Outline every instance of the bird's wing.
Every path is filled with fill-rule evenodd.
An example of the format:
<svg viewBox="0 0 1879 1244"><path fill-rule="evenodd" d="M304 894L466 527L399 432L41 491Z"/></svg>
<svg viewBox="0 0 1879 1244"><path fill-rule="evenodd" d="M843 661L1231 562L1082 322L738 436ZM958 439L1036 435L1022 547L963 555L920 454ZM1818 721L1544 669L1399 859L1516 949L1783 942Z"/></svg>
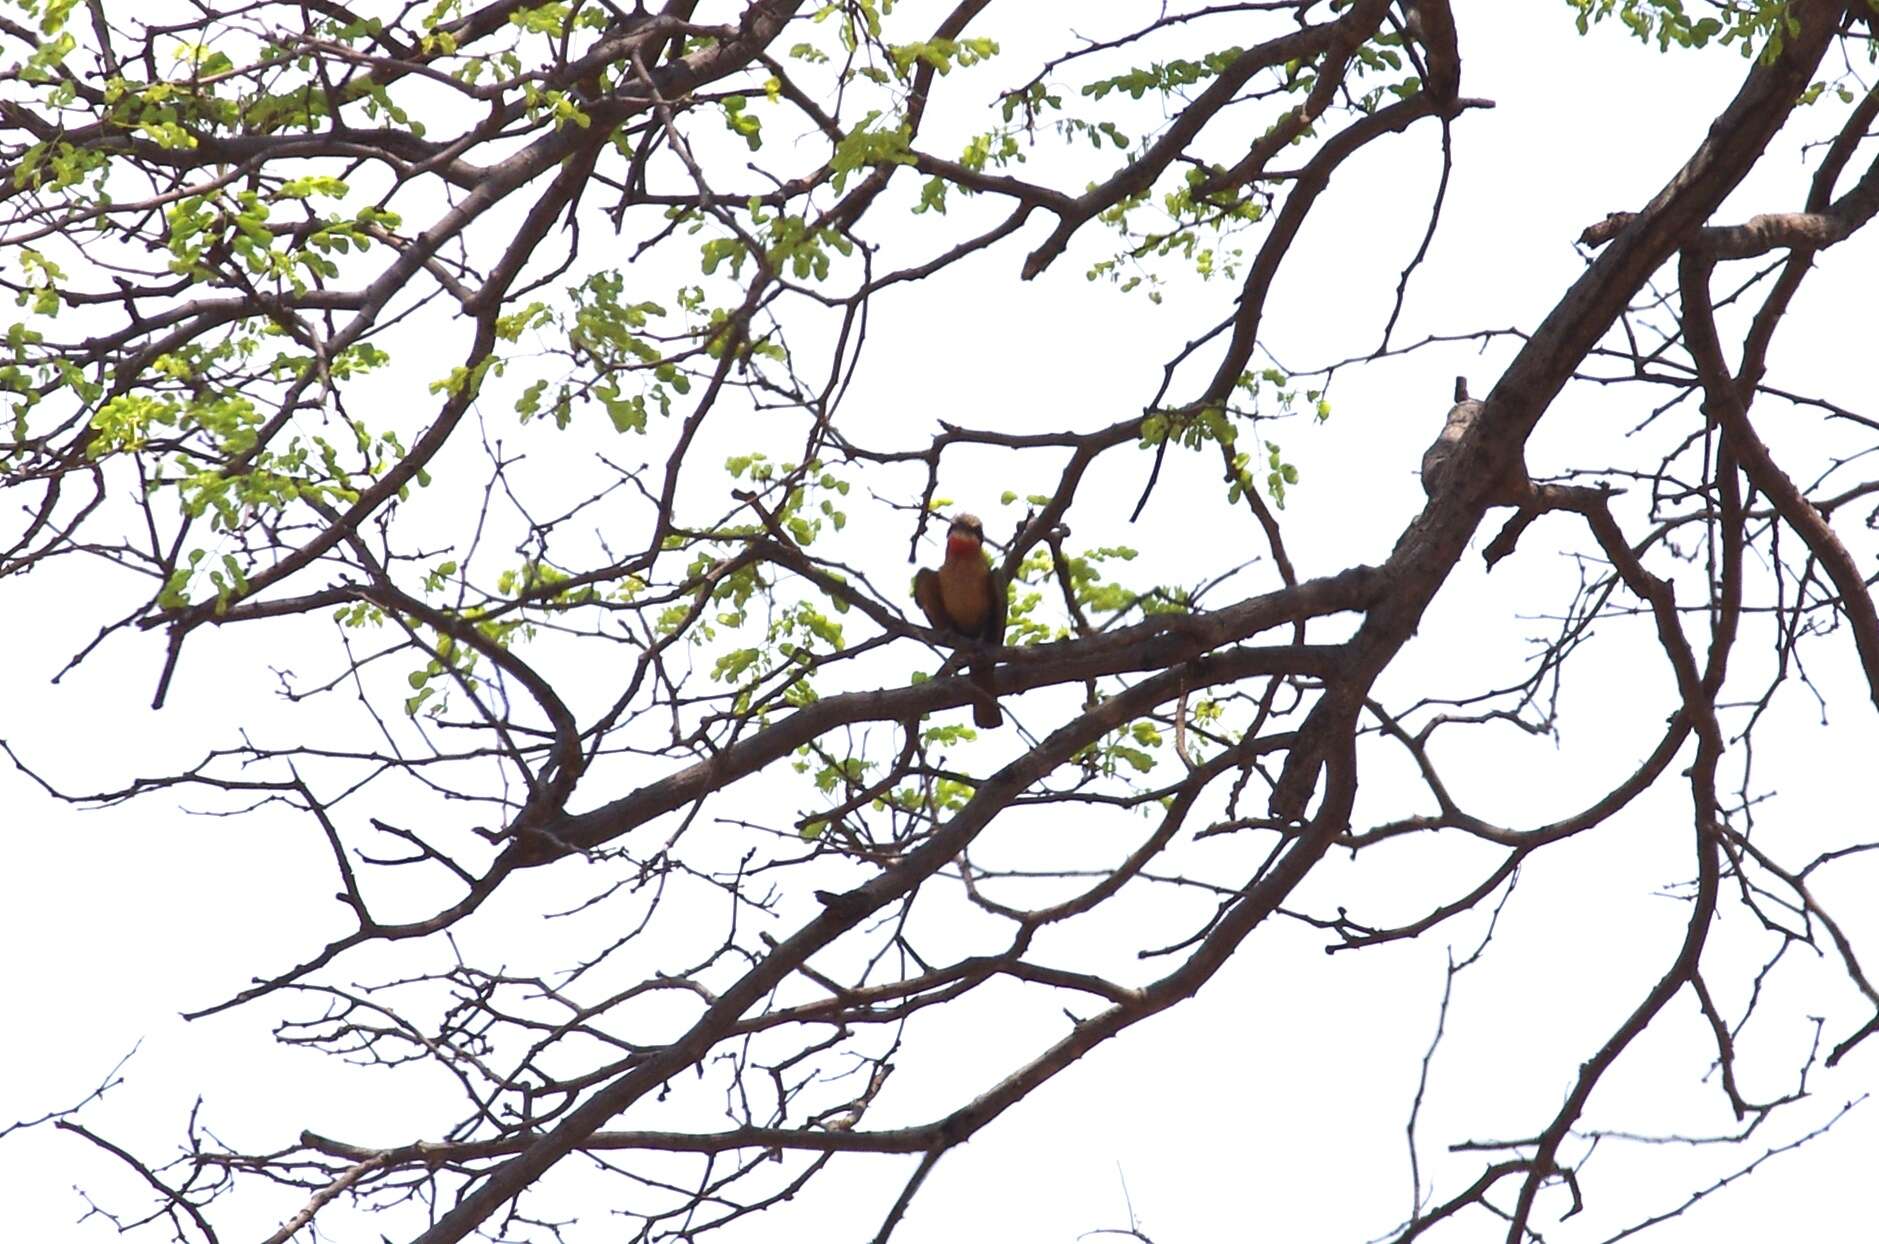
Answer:
<svg viewBox="0 0 1879 1244"><path fill-rule="evenodd" d="M1002 646L1007 622L1008 596L1007 585L1003 576L995 568L988 571L990 582L990 604L980 638L990 644Z"/></svg>
<svg viewBox="0 0 1879 1244"><path fill-rule="evenodd" d="M933 627L942 630L953 630L953 624L944 607L937 571L924 567L915 574L913 589L914 599Z"/></svg>

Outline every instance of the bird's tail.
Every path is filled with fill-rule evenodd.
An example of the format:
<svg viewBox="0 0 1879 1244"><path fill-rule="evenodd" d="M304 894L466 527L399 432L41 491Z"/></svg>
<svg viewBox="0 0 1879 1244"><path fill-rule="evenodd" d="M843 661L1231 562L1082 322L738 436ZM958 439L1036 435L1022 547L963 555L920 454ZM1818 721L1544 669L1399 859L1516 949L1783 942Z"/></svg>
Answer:
<svg viewBox="0 0 1879 1244"><path fill-rule="evenodd" d="M983 663L974 666L971 673L972 679L978 694L974 699L973 708L974 724L981 728L995 728L1003 725L1003 716L993 689L993 663Z"/></svg>

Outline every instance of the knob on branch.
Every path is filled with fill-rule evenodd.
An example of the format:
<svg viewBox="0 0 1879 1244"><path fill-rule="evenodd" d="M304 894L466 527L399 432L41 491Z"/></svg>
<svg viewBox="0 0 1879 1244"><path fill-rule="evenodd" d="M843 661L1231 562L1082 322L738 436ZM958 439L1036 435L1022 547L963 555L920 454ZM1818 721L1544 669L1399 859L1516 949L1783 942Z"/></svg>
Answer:
<svg viewBox="0 0 1879 1244"><path fill-rule="evenodd" d="M1486 409L1485 402L1469 398L1466 377L1457 377L1455 385L1455 403L1448 412L1443 429L1423 455L1421 473L1425 493L1432 498L1451 485L1453 471L1464 459L1461 450ZM1502 474L1488 494L1488 505L1524 506L1533 491L1522 458L1517 457L1514 463Z"/></svg>

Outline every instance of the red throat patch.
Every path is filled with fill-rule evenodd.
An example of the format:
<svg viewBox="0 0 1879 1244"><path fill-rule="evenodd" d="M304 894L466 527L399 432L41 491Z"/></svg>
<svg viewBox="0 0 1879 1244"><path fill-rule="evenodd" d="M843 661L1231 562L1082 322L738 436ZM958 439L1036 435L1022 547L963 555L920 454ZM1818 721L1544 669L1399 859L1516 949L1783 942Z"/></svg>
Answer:
<svg viewBox="0 0 1879 1244"><path fill-rule="evenodd" d="M971 556L979 553L982 546L980 541L969 536L949 535L947 542L947 558L951 558Z"/></svg>

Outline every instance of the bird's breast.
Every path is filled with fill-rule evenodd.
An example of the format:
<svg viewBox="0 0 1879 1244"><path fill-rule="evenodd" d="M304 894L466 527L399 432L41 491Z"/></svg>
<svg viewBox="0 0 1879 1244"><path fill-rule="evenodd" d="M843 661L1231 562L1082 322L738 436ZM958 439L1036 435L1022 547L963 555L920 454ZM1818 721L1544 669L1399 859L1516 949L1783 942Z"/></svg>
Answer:
<svg viewBox="0 0 1879 1244"><path fill-rule="evenodd" d="M947 614L961 631L974 634L983 626L991 605L990 575L981 555L976 566L968 561L956 561L949 557L938 571L940 595Z"/></svg>

